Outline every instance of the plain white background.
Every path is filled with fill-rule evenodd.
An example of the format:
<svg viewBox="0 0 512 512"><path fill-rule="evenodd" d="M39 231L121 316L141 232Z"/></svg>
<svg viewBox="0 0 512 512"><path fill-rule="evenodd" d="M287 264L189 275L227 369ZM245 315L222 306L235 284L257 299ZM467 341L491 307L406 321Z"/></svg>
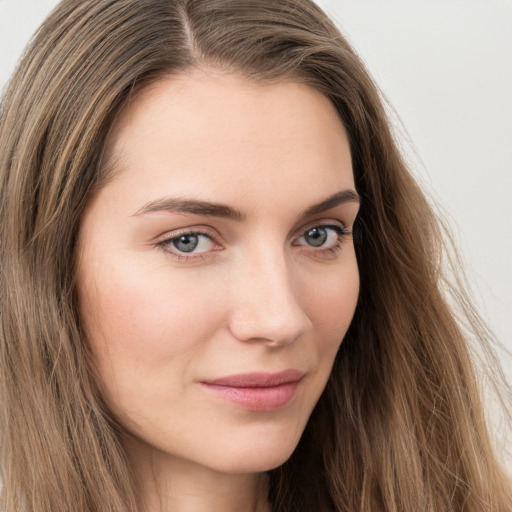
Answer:
<svg viewBox="0 0 512 512"><path fill-rule="evenodd" d="M395 118L396 127L402 134L403 144L426 191L442 206L462 252L479 307L504 345L512 349L512 26L512 0L317 0L332 16L366 63L371 73L394 108L402 124ZM4 86L32 33L57 2L53 0L0 0L0 88ZM512 381L512 360L504 355L504 365Z"/></svg>

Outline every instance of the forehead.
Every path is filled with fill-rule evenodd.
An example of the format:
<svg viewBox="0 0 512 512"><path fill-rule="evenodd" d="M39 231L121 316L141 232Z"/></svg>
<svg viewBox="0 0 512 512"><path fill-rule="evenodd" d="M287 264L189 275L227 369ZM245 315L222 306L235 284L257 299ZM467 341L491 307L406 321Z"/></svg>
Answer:
<svg viewBox="0 0 512 512"><path fill-rule="evenodd" d="M195 195L199 192L208 199L218 199L219 195L260 193L272 196L272 191L281 191L288 186L304 184L312 195L325 196L325 191L354 187L349 146L344 128L335 109L329 100L319 92L301 83L290 81L256 84L239 75L223 73L219 71L194 69L186 73L165 78L142 90L128 102L115 124L107 143L107 152L111 157L117 175L116 180L133 187L144 183L145 193L156 195L164 193Z"/></svg>

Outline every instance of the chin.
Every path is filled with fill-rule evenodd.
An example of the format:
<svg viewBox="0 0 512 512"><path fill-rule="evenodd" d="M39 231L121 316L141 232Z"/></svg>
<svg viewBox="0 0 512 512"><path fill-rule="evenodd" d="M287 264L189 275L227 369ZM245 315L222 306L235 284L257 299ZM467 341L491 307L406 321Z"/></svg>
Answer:
<svg viewBox="0 0 512 512"><path fill-rule="evenodd" d="M272 437L270 434L254 437L249 441L240 446L231 445L228 449L222 449L222 453L217 456L215 465L217 470L227 473L254 473L270 471L283 464L290 458L296 447L300 439L300 435L294 435L293 431L287 431L285 437L279 436Z"/></svg>
<svg viewBox="0 0 512 512"><path fill-rule="evenodd" d="M285 463L289 459L293 452L293 450L283 453L276 454L274 453L265 454L261 454L246 457L242 455L243 459L218 461L215 469L220 472L231 474L254 473L261 473L269 471L278 467Z"/></svg>

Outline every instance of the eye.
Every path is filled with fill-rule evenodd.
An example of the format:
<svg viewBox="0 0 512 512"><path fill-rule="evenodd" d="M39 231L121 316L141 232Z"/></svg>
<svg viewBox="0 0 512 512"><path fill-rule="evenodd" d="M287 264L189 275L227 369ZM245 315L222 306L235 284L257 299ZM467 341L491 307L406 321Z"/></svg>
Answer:
<svg viewBox="0 0 512 512"><path fill-rule="evenodd" d="M218 249L219 247L208 234L200 232L182 232L184 233L179 233L174 236L168 236L163 240L158 243L158 245L171 255L181 258L193 257L193 255L205 253Z"/></svg>
<svg viewBox="0 0 512 512"><path fill-rule="evenodd" d="M350 233L345 227L338 225L322 225L316 226L307 229L304 233L293 245L304 245L312 248L325 249L336 249L340 244L344 237L350 235Z"/></svg>

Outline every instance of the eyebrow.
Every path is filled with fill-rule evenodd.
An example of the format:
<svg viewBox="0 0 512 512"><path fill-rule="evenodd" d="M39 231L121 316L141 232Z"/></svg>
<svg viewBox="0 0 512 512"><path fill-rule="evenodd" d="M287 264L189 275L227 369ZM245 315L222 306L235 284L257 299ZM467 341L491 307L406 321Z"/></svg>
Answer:
<svg viewBox="0 0 512 512"><path fill-rule="evenodd" d="M355 190L351 189L346 189L341 191L334 194L321 202L316 204L309 207L303 212L302 217L305 217L320 213L340 205L350 202L354 202L360 204L360 197Z"/></svg>
<svg viewBox="0 0 512 512"><path fill-rule="evenodd" d="M192 199L165 197L147 203L143 207L133 214L133 216L138 216L156 212L174 212L189 213L202 216L212 216L241 222L246 219L246 215L239 210L225 204ZM360 203L360 197L353 189L345 189L330 196L326 199L316 204L309 207L302 213L301 217L307 217L330 209L345 203L350 202Z"/></svg>
<svg viewBox="0 0 512 512"><path fill-rule="evenodd" d="M237 221L244 221L245 215L238 210L227 205L223 204L191 199L164 197L148 203L135 213L133 217L150 213L166 211L169 212L178 212L189 213L204 216L210 216L224 218Z"/></svg>

